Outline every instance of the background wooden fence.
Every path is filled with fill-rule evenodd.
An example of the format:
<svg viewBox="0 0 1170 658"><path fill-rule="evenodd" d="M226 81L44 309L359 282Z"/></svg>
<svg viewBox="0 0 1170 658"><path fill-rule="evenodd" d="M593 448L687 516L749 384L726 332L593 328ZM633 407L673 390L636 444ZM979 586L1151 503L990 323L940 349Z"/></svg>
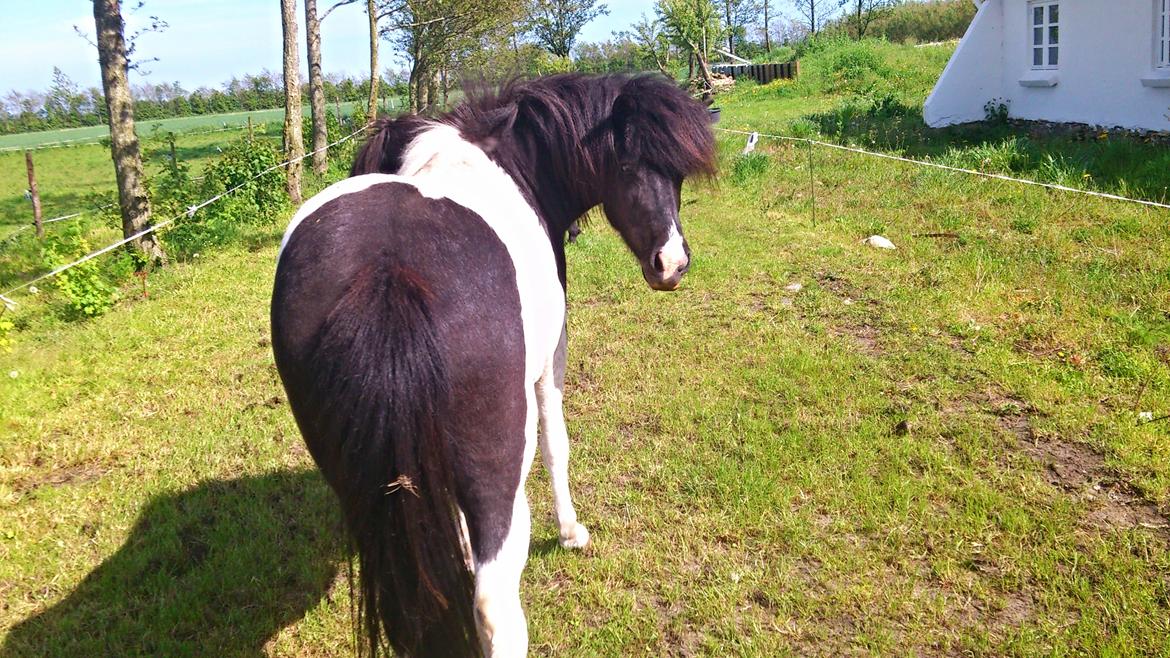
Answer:
<svg viewBox="0 0 1170 658"><path fill-rule="evenodd" d="M778 79L795 79L799 74L799 61L792 61L784 63L752 64L718 64L712 66L713 72L723 75L727 75L737 79L745 77L751 77L761 84L766 84Z"/></svg>

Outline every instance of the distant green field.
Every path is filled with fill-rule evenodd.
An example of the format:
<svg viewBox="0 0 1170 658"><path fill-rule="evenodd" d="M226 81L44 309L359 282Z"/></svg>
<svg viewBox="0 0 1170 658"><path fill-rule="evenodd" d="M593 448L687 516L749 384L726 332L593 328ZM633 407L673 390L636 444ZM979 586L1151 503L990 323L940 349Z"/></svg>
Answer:
<svg viewBox="0 0 1170 658"><path fill-rule="evenodd" d="M247 124L249 117L256 123L283 122L284 110L274 109L201 116L196 116L156 120L138 121L138 129L141 135L154 130L177 132L175 133L238 127ZM0 151L50 147L99 141L108 136L108 128L104 126L94 126L0 136ZM384 106L391 109L402 108L402 98L387 98L383 100ZM343 114L348 116L360 102L340 103ZM306 104L302 111L307 117L311 109ZM337 105L331 104L331 109Z"/></svg>

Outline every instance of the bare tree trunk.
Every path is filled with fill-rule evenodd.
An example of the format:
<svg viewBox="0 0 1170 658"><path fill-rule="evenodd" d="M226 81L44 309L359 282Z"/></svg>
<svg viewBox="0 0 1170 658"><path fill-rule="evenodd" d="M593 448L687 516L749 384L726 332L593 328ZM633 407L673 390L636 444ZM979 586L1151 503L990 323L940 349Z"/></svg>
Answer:
<svg viewBox="0 0 1170 658"><path fill-rule="evenodd" d="M44 235L42 220L42 207L37 183L35 175L35 171L31 151L25 151L25 155L28 183L29 181L29 193L34 215L34 221L35 231L37 239L43 239Z"/></svg>
<svg viewBox="0 0 1170 658"><path fill-rule="evenodd" d="M377 12L375 0L367 0L367 9L369 17L370 47L370 91L367 116L368 120L371 124L377 119L377 104L379 87L378 58L378 43Z"/></svg>
<svg viewBox="0 0 1170 658"><path fill-rule="evenodd" d="M770 53L771 49L769 13L769 8L770 0L764 0L763 7L764 39L766 52Z"/></svg>
<svg viewBox="0 0 1170 658"><path fill-rule="evenodd" d="M321 57L320 25L316 7L316 0L305 0L306 26L306 33L309 67L308 72L312 121L312 145L314 153L312 157L312 169L316 175L322 175L326 172L328 164L328 155L326 148L328 141Z"/></svg>
<svg viewBox="0 0 1170 658"><path fill-rule="evenodd" d="M128 81L128 65L124 35L124 29L119 0L94 0L95 29L104 93L109 120L111 151L118 187L123 236L127 238L151 227L151 206L144 186L142 163L139 144L134 125L134 105ZM150 233L133 240L131 248L138 250L146 263L165 262L165 254L156 236Z"/></svg>
<svg viewBox="0 0 1170 658"><path fill-rule="evenodd" d="M725 0L726 16L726 23L728 30L727 42L728 44L728 52L734 55L735 54L734 43L734 33L732 19L732 0Z"/></svg>
<svg viewBox="0 0 1170 658"><path fill-rule="evenodd" d="M285 96L284 142L286 155L290 162L287 167L286 188L291 202L298 207L302 202L301 183L302 163L300 159L304 156L303 133L303 120L301 107L299 57L296 16L296 0L281 0L283 32L283 65Z"/></svg>
<svg viewBox="0 0 1170 658"><path fill-rule="evenodd" d="M705 52L701 50L700 44L691 44L692 51L697 62L700 75L707 90L714 90L713 78Z"/></svg>
<svg viewBox="0 0 1170 658"><path fill-rule="evenodd" d="M427 92L428 104L433 104L438 105L439 101L439 91L438 87L439 77L439 73L436 71L429 74L427 78Z"/></svg>

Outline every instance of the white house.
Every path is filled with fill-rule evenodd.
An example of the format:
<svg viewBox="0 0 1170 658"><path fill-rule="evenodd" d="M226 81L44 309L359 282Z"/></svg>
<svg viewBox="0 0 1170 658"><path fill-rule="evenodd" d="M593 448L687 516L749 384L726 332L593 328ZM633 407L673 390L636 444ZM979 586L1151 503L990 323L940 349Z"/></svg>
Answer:
<svg viewBox="0 0 1170 658"><path fill-rule="evenodd" d="M979 10L923 108L926 123L934 127L984 120L988 101L1005 101L1013 118L1159 131L1170 128L1170 0L975 0Z"/></svg>

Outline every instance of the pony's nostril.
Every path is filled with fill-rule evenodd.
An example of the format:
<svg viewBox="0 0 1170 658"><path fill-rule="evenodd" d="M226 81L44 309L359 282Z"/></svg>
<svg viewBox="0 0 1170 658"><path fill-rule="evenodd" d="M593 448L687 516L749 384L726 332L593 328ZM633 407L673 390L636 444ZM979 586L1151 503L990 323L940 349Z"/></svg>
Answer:
<svg viewBox="0 0 1170 658"><path fill-rule="evenodd" d="M663 261L661 252L657 252L654 258L653 265L656 272L661 273L665 273L665 266Z"/></svg>
<svg viewBox="0 0 1170 658"><path fill-rule="evenodd" d="M683 263L677 270L679 274L684 274L689 271L690 263L689 259Z"/></svg>

